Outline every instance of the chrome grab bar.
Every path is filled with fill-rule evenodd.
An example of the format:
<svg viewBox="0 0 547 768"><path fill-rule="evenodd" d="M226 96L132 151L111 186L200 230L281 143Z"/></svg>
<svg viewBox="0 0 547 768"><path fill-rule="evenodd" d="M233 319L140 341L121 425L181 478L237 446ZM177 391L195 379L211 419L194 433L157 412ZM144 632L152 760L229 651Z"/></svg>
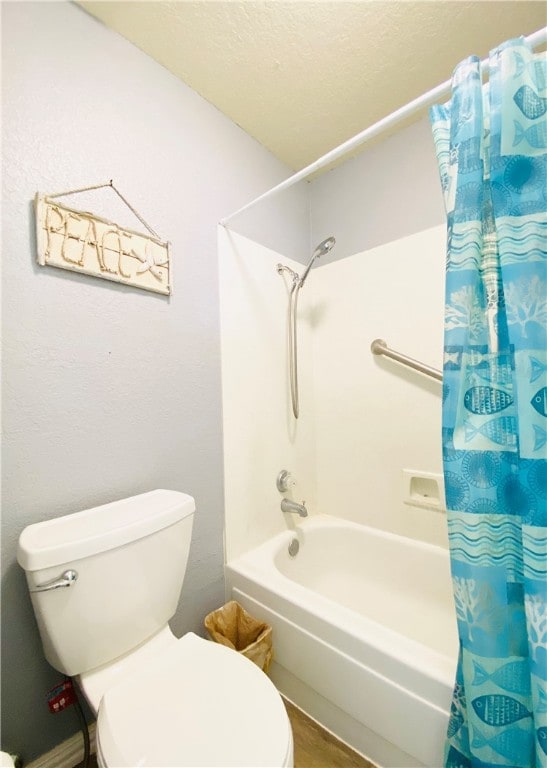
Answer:
<svg viewBox="0 0 547 768"><path fill-rule="evenodd" d="M371 345L371 352L375 355L382 355L395 360L413 369L425 374L438 381L443 381L443 374L439 370L419 362L414 359L393 350L388 347L386 342L382 339L375 339Z"/></svg>
<svg viewBox="0 0 547 768"><path fill-rule="evenodd" d="M72 587L78 578L78 573L74 570L67 570L62 573L60 577L51 580L28 590L32 593L47 591L65 587Z"/></svg>

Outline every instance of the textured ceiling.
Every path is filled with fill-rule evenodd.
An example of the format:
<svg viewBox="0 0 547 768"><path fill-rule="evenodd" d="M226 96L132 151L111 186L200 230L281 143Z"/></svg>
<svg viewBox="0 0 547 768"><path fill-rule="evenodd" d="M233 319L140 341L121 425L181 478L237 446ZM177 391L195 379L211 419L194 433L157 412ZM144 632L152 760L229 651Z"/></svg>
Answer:
<svg viewBox="0 0 547 768"><path fill-rule="evenodd" d="M458 2L417 2L392 0L351 2L259 0L236 1L188 0L181 2L118 2L83 0L81 6L125 37L190 86L293 169L300 169L342 142L449 77L456 63L470 54L486 55L489 49L508 38L536 31L547 23L547 5L541 0Z"/></svg>

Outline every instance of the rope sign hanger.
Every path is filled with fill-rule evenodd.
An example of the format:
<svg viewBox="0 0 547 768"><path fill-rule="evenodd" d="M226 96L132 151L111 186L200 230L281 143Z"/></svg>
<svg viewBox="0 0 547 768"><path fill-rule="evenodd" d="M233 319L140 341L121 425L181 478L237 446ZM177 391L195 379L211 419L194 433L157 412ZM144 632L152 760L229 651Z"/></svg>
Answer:
<svg viewBox="0 0 547 768"><path fill-rule="evenodd" d="M160 239L160 237L121 193L114 185L112 178L110 181L104 184L95 185L77 189L62 192L46 196L50 199L56 198L98 189L110 187L121 199L124 203L145 227L148 231L158 239Z"/></svg>

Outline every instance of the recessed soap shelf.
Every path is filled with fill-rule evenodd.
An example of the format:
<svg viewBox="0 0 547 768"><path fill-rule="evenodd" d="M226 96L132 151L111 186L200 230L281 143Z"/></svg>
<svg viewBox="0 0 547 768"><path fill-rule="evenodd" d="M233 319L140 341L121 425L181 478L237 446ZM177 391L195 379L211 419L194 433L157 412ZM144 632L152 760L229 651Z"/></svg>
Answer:
<svg viewBox="0 0 547 768"><path fill-rule="evenodd" d="M403 502L409 505L438 510L439 511L445 511L444 483L444 479L442 474L407 469L403 469Z"/></svg>

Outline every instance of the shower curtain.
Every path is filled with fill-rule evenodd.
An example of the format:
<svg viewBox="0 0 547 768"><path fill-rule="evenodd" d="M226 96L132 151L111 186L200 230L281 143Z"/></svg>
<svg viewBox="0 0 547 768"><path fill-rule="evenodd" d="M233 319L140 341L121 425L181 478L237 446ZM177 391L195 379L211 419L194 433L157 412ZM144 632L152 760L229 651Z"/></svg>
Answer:
<svg viewBox="0 0 547 768"><path fill-rule="evenodd" d="M547 248L547 55L534 55L521 38L504 43L489 55L490 83L483 85L479 58L469 57L454 71L451 101L431 109L431 119L447 215L447 262L443 380L443 455L451 562L460 649L448 730L445 763L446 768L509 766L516 768L547 766L547 344L546 264Z"/></svg>

